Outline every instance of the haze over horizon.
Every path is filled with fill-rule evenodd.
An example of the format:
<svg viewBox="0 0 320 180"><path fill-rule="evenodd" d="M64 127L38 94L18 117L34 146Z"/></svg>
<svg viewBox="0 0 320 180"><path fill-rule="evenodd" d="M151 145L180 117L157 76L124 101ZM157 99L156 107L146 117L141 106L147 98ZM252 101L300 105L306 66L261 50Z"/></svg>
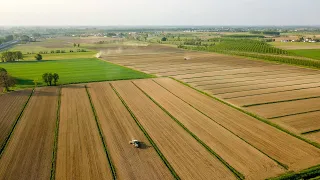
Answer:
<svg viewBox="0 0 320 180"><path fill-rule="evenodd" d="M320 25L319 16L320 18L320 12L317 8L320 7L320 1L316 0L308 0L308 2L301 0L270 0L266 1L256 0L191 0L187 1L181 0L163 0L159 1L153 0L137 0L133 1L127 0L119 0L115 1L107 0L56 0L52 1L44 0L13 0L1 2L2 10L0 13L0 26L31 26L35 25L40 26L54 25L63 26L75 26L79 25L92 26L117 26L126 25L130 26L141 25L204 25L273 25L277 26L294 25Z"/></svg>

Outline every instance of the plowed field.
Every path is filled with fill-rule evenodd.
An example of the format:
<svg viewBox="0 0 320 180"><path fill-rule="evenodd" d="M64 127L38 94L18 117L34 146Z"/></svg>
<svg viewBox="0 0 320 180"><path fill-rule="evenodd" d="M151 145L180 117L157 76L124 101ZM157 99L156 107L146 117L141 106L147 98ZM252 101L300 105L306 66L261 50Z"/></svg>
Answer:
<svg viewBox="0 0 320 180"><path fill-rule="evenodd" d="M35 92L27 106L22 117L19 121L9 142L0 160L0 179L7 179L14 180L29 179L46 180L50 179L52 162L52 156L54 141L54 132L55 132L57 116L58 88L38 88Z"/></svg>
<svg viewBox="0 0 320 180"><path fill-rule="evenodd" d="M56 179L60 180L61 179L112 179L112 176L107 157L105 152L103 146L89 100L84 86L80 85L72 85L62 88L61 97L60 120L59 128L58 145L56 171Z"/></svg>
<svg viewBox="0 0 320 180"><path fill-rule="evenodd" d="M127 110L111 87L109 83L94 83L87 85L98 116L101 127L112 159L117 171L117 178L122 179L173 179L173 177L168 169L148 140L139 128ZM127 142L133 139L137 139L142 142L141 148L135 148Z"/></svg>

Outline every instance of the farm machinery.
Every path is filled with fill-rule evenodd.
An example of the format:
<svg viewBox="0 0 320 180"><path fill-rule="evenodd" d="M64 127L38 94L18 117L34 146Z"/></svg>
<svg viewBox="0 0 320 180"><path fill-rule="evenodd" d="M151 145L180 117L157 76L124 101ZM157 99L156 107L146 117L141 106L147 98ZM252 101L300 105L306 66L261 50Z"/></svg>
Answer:
<svg viewBox="0 0 320 180"><path fill-rule="evenodd" d="M137 140L133 139L132 141L129 141L129 144L132 144L134 147L139 148L140 146L140 142Z"/></svg>

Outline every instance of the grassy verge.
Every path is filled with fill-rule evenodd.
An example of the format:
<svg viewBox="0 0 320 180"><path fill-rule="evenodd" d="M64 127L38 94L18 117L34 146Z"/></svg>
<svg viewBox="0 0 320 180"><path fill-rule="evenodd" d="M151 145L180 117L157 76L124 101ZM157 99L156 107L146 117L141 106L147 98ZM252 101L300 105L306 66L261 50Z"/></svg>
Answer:
<svg viewBox="0 0 320 180"><path fill-rule="evenodd" d="M199 112L219 125L234 135L254 148L271 159L281 166L285 169L288 169L288 165L284 164L277 160L273 158L259 149L236 134L231 131L227 128L225 127L221 124L216 121L206 114L204 113L200 110L195 107L191 104L190 104L179 97L164 87L160 84L155 81L153 82L157 83L160 86L165 89L173 95L178 98L182 101L184 102Z"/></svg>
<svg viewBox="0 0 320 180"><path fill-rule="evenodd" d="M317 178L319 175L320 177L320 165L316 165L318 166L311 167L307 169L297 172L289 172L280 176L273 178L267 179L270 180L302 180L306 179Z"/></svg>
<svg viewBox="0 0 320 180"><path fill-rule="evenodd" d="M171 77L170 78L182 84L195 90L196 91L209 97L233 108L238 110L239 111L248 115L258 120L274 127L280 130L305 142L310 144L315 147L320 149L320 144L317 143L304 138L293 133L272 122L269 121L257 115L244 110L226 102L209 94L199 90L183 82L178 80Z"/></svg>
<svg viewBox="0 0 320 180"><path fill-rule="evenodd" d="M147 132L143 127L139 121L131 110L120 95L114 87L110 84L111 87L121 101L122 103L126 108L132 117L135 121L138 126L147 138L154 148L162 160L168 168L173 176L175 177L173 178L180 180L180 178L168 161L162 153L158 147Z"/></svg>
<svg viewBox="0 0 320 180"><path fill-rule="evenodd" d="M21 118L28 103L32 96L34 92L34 89L33 89L28 98L21 111L17 117L14 123L10 132L4 142L1 146L0 153L0 159L6 147L9 142L10 138L12 135L17 124Z"/></svg>
<svg viewBox="0 0 320 180"><path fill-rule="evenodd" d="M105 141L105 138L102 132L102 130L100 126L98 117L96 113L95 107L94 106L89 92L87 86L85 86L85 87L89 101L90 101L90 103L95 119L98 130L103 144L104 150L105 150L108 161L113 178L113 179L117 179L115 166L113 164L111 156L109 152L108 153L107 145Z"/></svg>
<svg viewBox="0 0 320 180"><path fill-rule="evenodd" d="M57 158L58 142L59 128L60 118L60 114L61 98L61 86L59 90L58 101L58 105L56 114L57 116L56 121L56 125L54 139L54 145L53 149L52 162L51 173L50 180L54 180L55 179L56 163Z"/></svg>
<svg viewBox="0 0 320 180"><path fill-rule="evenodd" d="M243 175L238 171L230 165L221 157L208 146L199 138L187 128L177 119L169 112L164 108L150 96L144 91L134 83L132 82L138 89L142 92L152 101L166 113L172 119L186 131L195 139L207 150L213 155L229 169L238 179L245 179L244 175Z"/></svg>

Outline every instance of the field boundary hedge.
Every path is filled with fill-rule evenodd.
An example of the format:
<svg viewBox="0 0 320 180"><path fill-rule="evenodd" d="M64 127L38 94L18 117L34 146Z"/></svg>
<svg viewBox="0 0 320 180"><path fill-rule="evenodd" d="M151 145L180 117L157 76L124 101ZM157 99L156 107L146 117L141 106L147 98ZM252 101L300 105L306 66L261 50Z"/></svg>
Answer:
<svg viewBox="0 0 320 180"><path fill-rule="evenodd" d="M92 110L96 123L99 133L104 149L107 157L111 173L114 180L117 179L116 170L114 164L113 164L111 156L108 150L107 145L105 141L105 138L102 132L102 130L99 121L94 105L92 101L91 96L88 90L87 85L85 85L85 89L91 106Z"/></svg>
<svg viewBox="0 0 320 180"><path fill-rule="evenodd" d="M1 158L1 157L10 140L11 137L14 132L14 130L16 127L16 126L20 120L23 114L26 107L27 107L28 103L31 98L33 94L35 89L33 89L24 105L22 108L21 112L20 112L15 121L12 127L12 128L4 142L1 146L0 151L0 160Z"/></svg>
<svg viewBox="0 0 320 180"><path fill-rule="evenodd" d="M199 138L186 127L177 119L169 112L157 102L150 96L133 82L132 83L141 91L152 101L160 108L172 119L180 126L186 131L211 154L214 156L223 164L239 179L245 179L244 175L243 175L238 171L234 168L208 146Z"/></svg>
<svg viewBox="0 0 320 180"><path fill-rule="evenodd" d="M141 124L137 118L126 103L118 92L113 86L114 85L110 84L111 87L118 97L122 103L128 111L140 129L141 130L152 145L156 151L159 156L167 167L175 179L180 180L180 178L168 161L162 153L156 144L152 139L150 136Z"/></svg>
<svg viewBox="0 0 320 180"><path fill-rule="evenodd" d="M55 180L56 164L57 156L58 144L58 140L60 119L60 115L61 99L61 92L62 88L60 87L59 89L57 109L56 116L57 114L56 121L56 125L54 137L54 144L53 151L52 162L51 173L50 180Z"/></svg>

